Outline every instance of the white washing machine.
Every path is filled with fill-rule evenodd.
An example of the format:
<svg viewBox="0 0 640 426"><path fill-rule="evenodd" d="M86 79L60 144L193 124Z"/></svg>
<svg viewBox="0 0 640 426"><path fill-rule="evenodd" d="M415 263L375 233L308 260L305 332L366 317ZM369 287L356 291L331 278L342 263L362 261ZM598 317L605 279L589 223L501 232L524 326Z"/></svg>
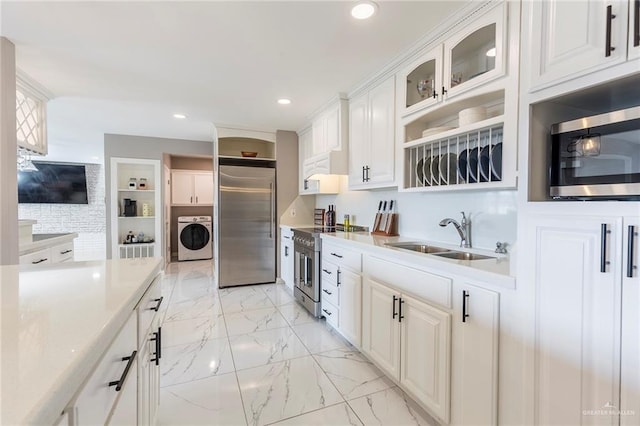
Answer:
<svg viewBox="0 0 640 426"><path fill-rule="evenodd" d="M178 218L178 261L191 260L212 259L212 222L210 216L182 216Z"/></svg>

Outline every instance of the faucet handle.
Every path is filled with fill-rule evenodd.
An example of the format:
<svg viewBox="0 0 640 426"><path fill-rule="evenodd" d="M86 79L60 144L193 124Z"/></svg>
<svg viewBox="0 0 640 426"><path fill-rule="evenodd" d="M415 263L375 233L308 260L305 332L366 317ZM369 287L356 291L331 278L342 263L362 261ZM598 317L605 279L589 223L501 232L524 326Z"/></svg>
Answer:
<svg viewBox="0 0 640 426"><path fill-rule="evenodd" d="M465 215L464 211L461 211L462 217L462 222L465 223L466 223L467 219L467 217Z"/></svg>

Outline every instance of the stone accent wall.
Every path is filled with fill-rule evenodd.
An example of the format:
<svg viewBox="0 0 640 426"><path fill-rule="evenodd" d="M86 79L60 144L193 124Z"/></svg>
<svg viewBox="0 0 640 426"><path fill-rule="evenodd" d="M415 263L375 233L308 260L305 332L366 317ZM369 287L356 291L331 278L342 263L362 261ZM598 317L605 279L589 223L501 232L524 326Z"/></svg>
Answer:
<svg viewBox="0 0 640 426"><path fill-rule="evenodd" d="M86 164L86 168L88 199L88 204L19 204L19 219L37 219L37 224L33 226L33 233L60 233L75 232L79 235L74 241L75 260L99 260L106 259L106 217L105 194L105 176L103 164Z"/></svg>

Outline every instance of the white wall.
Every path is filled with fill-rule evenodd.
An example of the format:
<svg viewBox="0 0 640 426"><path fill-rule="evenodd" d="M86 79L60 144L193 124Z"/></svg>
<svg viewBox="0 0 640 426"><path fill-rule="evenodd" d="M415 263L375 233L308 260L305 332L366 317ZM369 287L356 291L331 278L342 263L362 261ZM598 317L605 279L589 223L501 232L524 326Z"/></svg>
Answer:
<svg viewBox="0 0 640 426"><path fill-rule="evenodd" d="M105 186L104 167L100 164L86 164L86 168L88 199L88 204L18 204L19 219L37 219L37 224L33 226L33 233L64 233L75 232L79 235L74 241L74 260L98 260L106 258L106 222L105 199Z"/></svg>
<svg viewBox="0 0 640 426"><path fill-rule="evenodd" d="M372 227L379 200L396 200L397 206L396 210L399 214L399 234L404 237L458 244L461 240L452 225L443 228L438 225L439 221L446 217L454 218L459 222L461 218L460 212L464 211L471 220L472 247L494 250L497 241L508 242L508 251L513 250L516 240L516 223L517 192L513 190L449 192L445 193L406 193L395 190L355 191L347 191L347 177L342 177L341 182L341 192L337 195L316 195L316 208L326 208L330 204L336 204L337 222L342 223L344 214L351 214L353 224Z"/></svg>

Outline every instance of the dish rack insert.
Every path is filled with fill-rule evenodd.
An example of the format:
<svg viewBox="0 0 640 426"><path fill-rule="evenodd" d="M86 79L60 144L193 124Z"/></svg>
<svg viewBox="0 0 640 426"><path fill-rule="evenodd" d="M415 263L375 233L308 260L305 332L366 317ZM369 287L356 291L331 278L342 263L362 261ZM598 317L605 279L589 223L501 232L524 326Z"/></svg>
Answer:
<svg viewBox="0 0 640 426"><path fill-rule="evenodd" d="M455 136L431 141L405 149L405 159L407 167L405 175L405 188L421 188L502 181L502 147L503 123L483 128Z"/></svg>

